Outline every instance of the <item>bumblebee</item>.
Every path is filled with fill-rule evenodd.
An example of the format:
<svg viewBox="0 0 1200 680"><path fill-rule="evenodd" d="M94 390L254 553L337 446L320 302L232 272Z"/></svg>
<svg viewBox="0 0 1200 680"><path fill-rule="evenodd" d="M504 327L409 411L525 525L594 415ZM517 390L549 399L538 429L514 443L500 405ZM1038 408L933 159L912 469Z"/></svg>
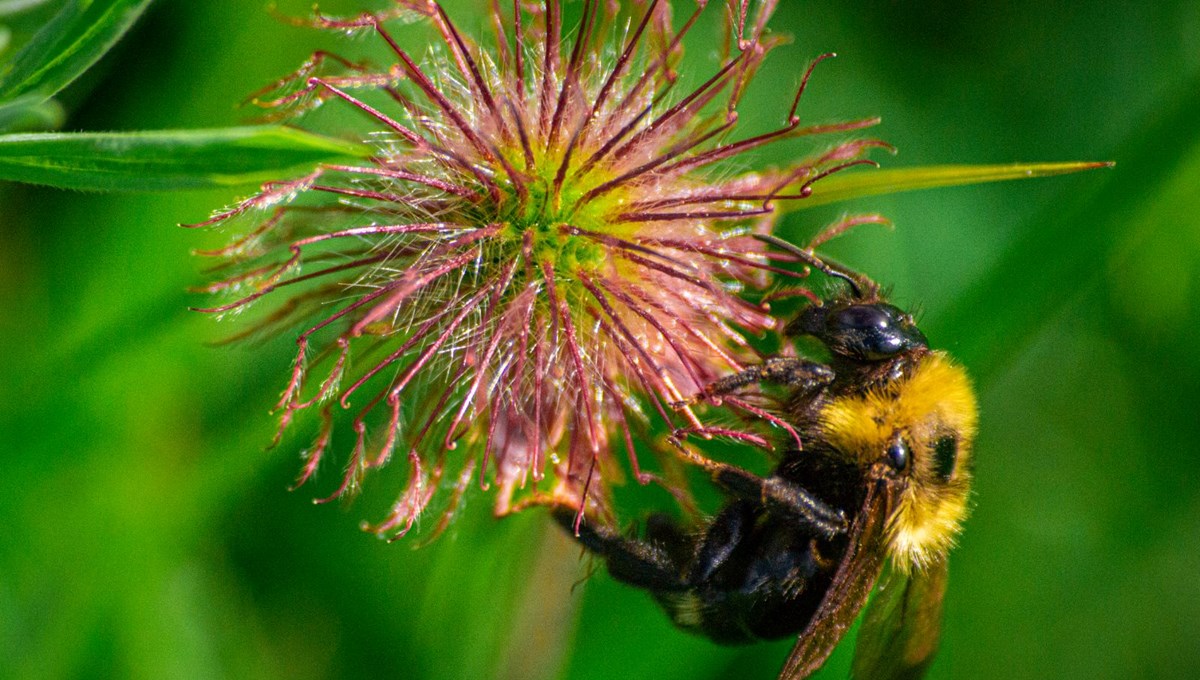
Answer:
<svg viewBox="0 0 1200 680"><path fill-rule="evenodd" d="M642 538L631 538L601 523L575 521L574 511L562 507L554 514L585 548L603 559L614 579L648 590L678 626L726 644L799 636L779 676L787 680L802 678L819 669L866 604L877 579L882 581L866 612L856 645L853 674L861 678L917 677L923 673L937 648L948 554L967 512L977 415L975 398L967 374L943 352L932 350L910 314L887 302L878 286L865 277L773 237L763 238L829 276L841 279L849 290L804 308L783 332L790 337L811 336L827 347L831 358L826 364L802 358L773 358L709 385L698 398L714 400L755 384L780 383L789 395L781 406L782 419L794 427L803 446L786 452L768 477L697 456L729 499L721 511L700 527L683 528L664 516L651 516Z"/></svg>

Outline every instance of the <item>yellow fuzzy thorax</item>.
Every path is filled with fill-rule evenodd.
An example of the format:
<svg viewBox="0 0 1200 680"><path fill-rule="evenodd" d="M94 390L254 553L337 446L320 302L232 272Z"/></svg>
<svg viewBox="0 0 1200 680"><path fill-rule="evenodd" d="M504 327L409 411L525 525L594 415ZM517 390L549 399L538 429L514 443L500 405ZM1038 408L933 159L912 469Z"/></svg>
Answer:
<svg viewBox="0 0 1200 680"><path fill-rule="evenodd" d="M901 489L887 527L888 552L895 567L904 571L937 562L951 548L968 511L972 446L976 432L977 412L975 396L965 372L941 352L933 352L922 359L907 377L855 394L834 399L822 409L819 422L822 438L840 453L866 470L883 460L888 445L899 435L908 445L911 457L907 469L899 474ZM934 443L952 436L957 443L957 459L947 480L937 474Z"/></svg>

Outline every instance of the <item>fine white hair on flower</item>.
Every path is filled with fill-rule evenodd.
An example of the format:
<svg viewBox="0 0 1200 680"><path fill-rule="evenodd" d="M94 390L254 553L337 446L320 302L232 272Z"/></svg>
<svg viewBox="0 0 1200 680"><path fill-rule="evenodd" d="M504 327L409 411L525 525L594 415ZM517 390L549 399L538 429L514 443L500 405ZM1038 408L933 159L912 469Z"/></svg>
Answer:
<svg viewBox="0 0 1200 680"><path fill-rule="evenodd" d="M688 401L714 380L758 359L746 338L776 327L767 306L742 296L778 278L803 276L786 266L795 257L767 251L755 235L772 229L779 206L808 197L815 181L864 162L878 140L845 140L785 168L746 173L744 154L787 139L862 130L877 119L802 125L797 106L816 61L800 73L790 109L776 130L738 138L737 110L750 80L780 39L765 29L776 2L685 2L678 18L666 0L619 3L584 0L577 25L564 27L561 1L489 3L494 34L484 45L464 34L434 0L398 0L386 11L342 18L317 13L299 24L374 38L387 50L386 63L371 65L323 51L253 97L274 118L293 121L335 101L362 127L345 131L375 149L369 160L320 166L305 176L268 183L260 191L201 224L245 229L245 235L208 255L220 258L219 279L206 289L229 299L207 310L223 314L270 300L252 332L293 335L299 348L278 405L281 435L301 411L316 410L321 424L297 484L308 482L331 450L347 450L343 479L328 499L351 492L366 472L400 455L409 463L409 479L388 517L370 529L388 535L404 534L443 488L450 509L473 481L498 487L495 509L502 513L548 500L604 509L607 485L621 469L612 451L623 451L637 480L651 479L638 462L635 437L656 427L676 438L722 436L768 447L761 433L705 422ZM707 10L725 20L725 44L710 74L682 79L682 44ZM441 37L437 48L406 48L401 36L418 19ZM334 445L334 422L349 420L350 442ZM760 416L753 404L730 397L726 406Z"/></svg>

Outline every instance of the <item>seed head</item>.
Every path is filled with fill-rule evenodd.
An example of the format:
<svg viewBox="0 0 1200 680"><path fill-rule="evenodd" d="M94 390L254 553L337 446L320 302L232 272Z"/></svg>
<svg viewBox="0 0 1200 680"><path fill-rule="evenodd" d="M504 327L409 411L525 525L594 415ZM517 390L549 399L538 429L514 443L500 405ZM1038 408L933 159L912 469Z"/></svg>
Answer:
<svg viewBox="0 0 1200 680"><path fill-rule="evenodd" d="M694 2L680 22L665 0L619 3L584 0L578 25L564 31L561 1L490 3L495 35L486 49L463 34L434 0L397 0L389 11L343 19L316 14L306 23L329 30L371 33L389 49L390 65L373 66L318 52L301 69L259 93L258 103L289 120L332 100L359 114L364 127L351 133L376 149L369 161L322 166L302 178L273 183L203 224L243 224L249 233L211 255L224 258L225 277L207 288L234 298L207 311L228 313L265 298L277 301L254 329L298 333L295 363L278 405L281 433L301 410L318 409L322 423L298 482L311 479L331 448L335 414L350 409L354 441L336 497L356 488L365 472L406 454L412 473L389 517L371 530L403 535L443 485L454 499L475 479L499 486L495 509L502 514L549 495L602 505L614 449L624 449L635 475L643 481L632 439L656 419L676 434L725 435L765 444L756 434L707 425L684 403L712 381L756 359L744 337L776 326L766 307L741 298L745 286L762 287L772 274L790 275L753 235L771 230L778 205L804 198L819 178L856 163L879 141L851 140L781 170L736 175L731 160L765 145L796 137L862 129L876 120L803 126L796 110L815 62L799 75L795 96L781 128L754 136L736 136L738 109L749 81L779 39L765 29L776 1ZM683 40L709 5L727 22L727 40L718 66L691 91L679 92ZM404 19L429 21L443 44L417 58L392 34ZM552 490L537 488L548 473Z"/></svg>

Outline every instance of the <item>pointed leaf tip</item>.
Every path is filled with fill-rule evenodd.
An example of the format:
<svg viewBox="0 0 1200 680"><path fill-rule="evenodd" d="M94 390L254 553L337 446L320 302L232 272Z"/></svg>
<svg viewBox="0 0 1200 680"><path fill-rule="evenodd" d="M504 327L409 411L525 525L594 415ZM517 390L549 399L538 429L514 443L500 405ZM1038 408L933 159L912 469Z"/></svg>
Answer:
<svg viewBox="0 0 1200 680"><path fill-rule="evenodd" d="M794 204L794 208L806 208L868 196L889 194L915 190L1039 177L1046 177L1114 166L1114 161L1071 161L1044 163L1020 163L996 165L951 165L877 170L872 172L840 173L824 179L813 186L813 193L808 199Z"/></svg>

